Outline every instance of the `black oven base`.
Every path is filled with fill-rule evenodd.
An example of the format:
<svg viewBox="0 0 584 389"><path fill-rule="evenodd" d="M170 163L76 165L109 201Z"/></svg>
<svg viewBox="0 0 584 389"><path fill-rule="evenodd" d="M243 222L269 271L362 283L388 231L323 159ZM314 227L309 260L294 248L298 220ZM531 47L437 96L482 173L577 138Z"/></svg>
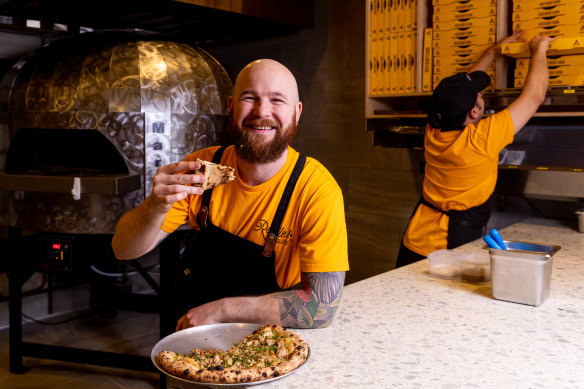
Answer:
<svg viewBox="0 0 584 389"><path fill-rule="evenodd" d="M10 266L8 275L9 285L9 372L17 374L22 374L29 370L23 363L23 357L31 357L102 366L150 372L156 372L157 370L148 356L142 356L86 349L73 348L59 345L48 345L23 341L22 320L22 292L21 288L23 283L22 248L22 242L21 229L9 227L9 246ZM144 271L138 261L133 261L137 269L158 294L160 313L160 339L173 332L175 328L174 314L170 304L175 270L178 265L179 259L181 232L176 232L161 243L160 256L165 260L160 262L160 286ZM160 388L166 388L166 377L161 373Z"/></svg>

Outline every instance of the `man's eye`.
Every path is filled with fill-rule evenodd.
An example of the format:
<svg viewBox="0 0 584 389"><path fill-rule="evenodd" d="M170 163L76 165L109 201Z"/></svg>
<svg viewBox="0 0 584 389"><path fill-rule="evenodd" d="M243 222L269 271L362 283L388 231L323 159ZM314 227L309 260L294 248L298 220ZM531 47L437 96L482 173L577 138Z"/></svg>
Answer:
<svg viewBox="0 0 584 389"><path fill-rule="evenodd" d="M272 99L272 102L277 104L281 104L285 102L284 101L280 99Z"/></svg>
<svg viewBox="0 0 584 389"><path fill-rule="evenodd" d="M256 99L254 97L250 96L245 96L247 97L243 97L242 100L245 101L255 101Z"/></svg>

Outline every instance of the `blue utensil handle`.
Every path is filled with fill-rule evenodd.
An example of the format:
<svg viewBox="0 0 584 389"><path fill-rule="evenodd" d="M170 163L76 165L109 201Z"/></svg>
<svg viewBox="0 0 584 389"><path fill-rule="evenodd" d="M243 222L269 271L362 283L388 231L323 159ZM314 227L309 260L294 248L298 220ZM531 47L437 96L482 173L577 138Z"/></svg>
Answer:
<svg viewBox="0 0 584 389"><path fill-rule="evenodd" d="M501 248L489 235L485 235L483 238L483 239L486 243L488 247L496 249L501 249Z"/></svg>
<svg viewBox="0 0 584 389"><path fill-rule="evenodd" d="M496 229L492 229L490 232L491 237L492 237L495 241L501 248L501 249L505 250L507 249L505 244L501 236L497 230Z"/></svg>

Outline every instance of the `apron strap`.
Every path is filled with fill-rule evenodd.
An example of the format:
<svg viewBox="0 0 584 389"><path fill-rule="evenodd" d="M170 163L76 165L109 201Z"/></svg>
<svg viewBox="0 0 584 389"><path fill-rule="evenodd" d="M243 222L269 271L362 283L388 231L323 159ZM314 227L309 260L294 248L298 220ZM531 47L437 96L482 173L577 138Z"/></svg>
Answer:
<svg viewBox="0 0 584 389"><path fill-rule="evenodd" d="M277 209L268 232L264 248L263 255L266 257L270 257L274 250L277 239L277 235L280 229L281 224L297 181L304 167L306 161L306 157L299 153L299 157L295 165L292 173L288 181Z"/></svg>
<svg viewBox="0 0 584 389"><path fill-rule="evenodd" d="M204 190L201 207L197 217L200 228L204 227L205 228L208 226L209 208L213 188L212 188L205 191ZM218 164L220 163L222 156L227 146L223 146L216 150L211 162Z"/></svg>

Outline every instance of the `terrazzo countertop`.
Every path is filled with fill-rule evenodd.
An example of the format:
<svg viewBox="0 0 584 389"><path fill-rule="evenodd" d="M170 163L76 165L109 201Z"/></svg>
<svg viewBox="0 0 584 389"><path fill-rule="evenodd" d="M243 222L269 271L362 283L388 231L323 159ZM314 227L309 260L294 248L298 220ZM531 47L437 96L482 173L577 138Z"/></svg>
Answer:
<svg viewBox="0 0 584 389"><path fill-rule="evenodd" d="M584 388L584 235L571 227L518 223L500 231L503 239L559 245L563 248L554 256L550 295L542 305L537 307L496 300L492 297L490 284L474 284L435 278L428 275L428 261L424 260L350 285L345 287L341 306L332 324L327 328L315 330L296 330L311 346L311 356L305 365L289 376L260 385L261 389L354 388ZM465 252L485 252L482 241L478 240L456 249Z"/></svg>

